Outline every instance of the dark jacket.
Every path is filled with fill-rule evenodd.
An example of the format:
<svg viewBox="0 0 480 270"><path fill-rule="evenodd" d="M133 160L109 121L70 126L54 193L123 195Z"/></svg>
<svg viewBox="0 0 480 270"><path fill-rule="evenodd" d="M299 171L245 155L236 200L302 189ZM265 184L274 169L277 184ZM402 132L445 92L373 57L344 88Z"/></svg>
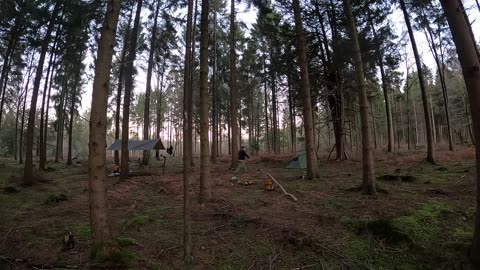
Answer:
<svg viewBox="0 0 480 270"><path fill-rule="evenodd" d="M250 158L248 154L247 154L245 150L243 150L243 149L239 151L238 156L239 160L245 160L246 158Z"/></svg>

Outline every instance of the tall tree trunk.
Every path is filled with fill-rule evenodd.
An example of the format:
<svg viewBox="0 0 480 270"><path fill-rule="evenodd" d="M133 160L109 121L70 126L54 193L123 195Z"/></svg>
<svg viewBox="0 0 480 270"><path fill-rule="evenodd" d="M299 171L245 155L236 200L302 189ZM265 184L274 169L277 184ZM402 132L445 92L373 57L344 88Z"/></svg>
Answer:
<svg viewBox="0 0 480 270"><path fill-rule="evenodd" d="M46 75L44 84L44 88L42 102L40 117L40 128L39 145L40 149L39 168L41 170L45 170L46 157L47 156L43 154L46 153L46 147L44 138L45 134L44 129L46 129L44 118L45 116L45 105L47 96L49 96L48 89L49 91L49 79L54 79L49 76L51 71L53 76L53 64L56 57L56 44L58 39L60 27L58 27L54 42L50 53L50 57Z"/></svg>
<svg viewBox="0 0 480 270"><path fill-rule="evenodd" d="M132 10L129 15L128 24L123 39L123 44L122 51L120 59L120 63L118 81L116 101L115 120L115 140L120 140L120 119L121 101L124 78L126 55L128 48L130 33L130 28L132 17ZM114 161L116 165L120 164L120 160L119 151L115 149L114 154Z"/></svg>
<svg viewBox="0 0 480 270"><path fill-rule="evenodd" d="M44 145L43 152L40 153L42 159L43 158L46 162L47 158L47 144L48 138L47 136L48 132L49 110L50 104L51 92L53 85L54 72L51 73L51 74L49 86L48 91L45 116L44 131L43 129L44 134L43 139L44 139L43 144ZM54 62L55 64L57 61L57 55L55 55Z"/></svg>
<svg viewBox="0 0 480 270"><path fill-rule="evenodd" d="M288 104L289 108L290 124L291 147L292 154L296 152L296 125L295 116L296 118L295 111L295 104L293 104L294 97L293 96L293 90L292 88L290 76L288 78Z"/></svg>
<svg viewBox="0 0 480 270"><path fill-rule="evenodd" d="M216 163L218 154L218 136L219 138L218 131L218 127L219 119L218 121L217 94L217 73L216 75L217 69L217 43L216 45L217 39L217 3L218 2L214 1L214 5L215 5L214 9L213 36L213 60L212 58L213 65L212 80L211 78L212 88L212 141L210 158L212 163Z"/></svg>
<svg viewBox="0 0 480 270"><path fill-rule="evenodd" d="M303 103L303 111L305 135L306 147L307 171L306 179L311 179L318 178L319 174L317 164L317 158L315 154L314 128L313 117L310 88L307 57L306 54L305 39L301 15L300 0L293 0L293 6L295 21L295 25L297 49L298 62L300 66L301 88Z"/></svg>
<svg viewBox="0 0 480 270"><path fill-rule="evenodd" d="M231 0L230 28L230 84L229 82L230 90L230 111L231 139L231 168L236 168L238 164L238 159L237 155L239 148L238 141L238 121L237 117L238 113L237 100L238 102L238 94L236 72L236 52L235 47L236 43L235 38L235 0Z"/></svg>
<svg viewBox="0 0 480 270"><path fill-rule="evenodd" d="M265 118L266 130L265 135L266 147L266 151L269 152L270 152L270 148L269 131L269 123L268 106L268 102L267 83L266 62L266 56L264 56L263 59L264 79L264 100L265 106L264 104L265 112Z"/></svg>
<svg viewBox="0 0 480 270"><path fill-rule="evenodd" d="M455 1L449 0L440 0L446 15L457 50L458 55L462 69L470 103L471 114L473 125L474 137L476 142L480 142L480 54L469 21L462 3L460 0ZM476 209L474 233L472 247L469 255L470 259L476 268L480 268L480 144L476 144L476 161L477 173L476 177L477 189Z"/></svg>
<svg viewBox="0 0 480 270"><path fill-rule="evenodd" d="M424 111L427 140L427 162L435 163L435 156L434 151L433 140L432 121L430 117L428 99L427 100L426 86L425 82L422 67L422 63L418 51L413 31L407 9L404 0L400 0L400 5L403 12L409 35L415 59L421 92Z"/></svg>
<svg viewBox="0 0 480 270"><path fill-rule="evenodd" d="M150 121L150 102L151 84L152 76L154 61L154 55L156 35L157 31L158 15L161 1L157 1L156 9L155 11L153 28L151 37L148 63L147 72L147 77L145 97L144 112L144 118L143 137L144 141L149 139ZM143 152L143 159L142 163L147 166L149 162L150 152L148 149Z"/></svg>
<svg viewBox="0 0 480 270"><path fill-rule="evenodd" d="M183 117L183 185L184 205L183 209L184 219L183 243L184 251L184 261L187 266L192 261L191 252L191 243L192 239L191 235L190 198L190 182L192 175L192 169L191 165L192 155L192 133L190 128L189 130L189 123L192 121L191 116L187 111L191 110L192 103L190 103L192 94L190 81L191 79L191 66L192 40L193 0L188 0L186 35L186 43L184 65L185 65L184 72L184 93L183 106L184 110Z"/></svg>
<svg viewBox="0 0 480 270"><path fill-rule="evenodd" d="M208 48L209 4L209 0L202 0L201 20L200 25L201 30L200 45L200 79L199 83L200 99L200 179L199 202L201 205L211 198L210 177L209 152L209 121L208 116L209 106L208 97L209 99L208 90Z"/></svg>
<svg viewBox="0 0 480 270"><path fill-rule="evenodd" d="M278 137L278 132L277 109L277 103L276 76L275 67L276 57L273 51L273 44L271 44L270 55L270 78L271 82L272 102L272 138L273 150L274 154L279 152Z"/></svg>
<svg viewBox="0 0 480 270"><path fill-rule="evenodd" d="M120 179L127 179L129 172L129 152L128 148L129 140L129 121L130 111L131 95L133 88L133 80L134 62L136 57L138 34L139 26L140 22L140 18L143 0L137 0L137 6L135 16L134 24L130 38L129 46L126 58L125 73L125 88L123 108L122 130L121 159L121 172Z"/></svg>
<svg viewBox="0 0 480 270"><path fill-rule="evenodd" d="M407 140L408 150L412 149L411 148L411 122L410 103L410 89L408 89L404 92L406 92L407 102L406 101L407 112ZM408 68L407 68L406 84L408 87L408 75L409 73Z"/></svg>
<svg viewBox="0 0 480 270"><path fill-rule="evenodd" d="M436 45L434 39L431 27L427 24L425 28L425 34L436 63L441 84L443 98L445 106L444 105L447 125L447 132L449 147L449 151L453 151L453 145L451 128L450 119L449 106L448 97L448 93L446 85L444 69L443 57L441 61L441 59Z"/></svg>
<svg viewBox="0 0 480 270"><path fill-rule="evenodd" d="M55 157L54 163L58 163L60 159L63 159L63 138L62 131L64 127L63 125L64 111L63 109L66 98L65 97L67 90L67 81L64 75L64 78L62 84L62 88L60 96L59 106L57 118L57 131Z"/></svg>
<svg viewBox="0 0 480 270"><path fill-rule="evenodd" d="M368 101L365 86L365 82L361 51L357 34L357 30L350 0L344 0L345 11L348 21L348 27L353 44L355 66L356 82L358 90L361 122L362 148L363 176L363 185L362 183L363 192L367 194L375 194L376 192L374 182L375 173L374 170L374 163L371 142L370 126L368 116Z"/></svg>
<svg viewBox="0 0 480 270"><path fill-rule="evenodd" d="M18 27L15 25L10 34L10 38L7 46L7 50L4 57L4 62L2 67L2 71L0 75L0 91L1 95L0 108L0 129L1 126L5 97L7 90L8 75L10 70L14 52L18 41L18 37L16 32Z"/></svg>
<svg viewBox="0 0 480 270"><path fill-rule="evenodd" d="M75 110L76 99L78 82L80 79L80 74L77 74L78 77L75 82L73 87L72 88L72 94L70 108L70 112L68 130L68 144L67 161L66 165L72 165L72 154L73 134L73 121ZM73 70L80 72L81 70L77 67ZM78 60L79 62L82 60Z"/></svg>
<svg viewBox="0 0 480 270"><path fill-rule="evenodd" d="M389 98L387 81L385 71L383 60L384 56L382 50L380 57L380 59L378 59L378 65L379 63L382 84L382 88L384 96L385 104L386 115L387 125L387 135L388 139L387 144L387 152L392 152L393 150L394 138L394 134L392 120L392 111L391 111ZM372 23L371 25L375 40L376 39L377 39L376 35L376 31Z"/></svg>
<svg viewBox="0 0 480 270"><path fill-rule="evenodd" d="M191 104L188 108L187 114L189 114L188 118L189 118L188 126L189 132L193 134L195 137L192 144L192 148L189 150L192 152L190 162L191 167L195 167L194 160L194 148L196 152L197 141L196 138L197 134L194 128L193 123L193 107L194 109L193 96L194 90L193 86L193 82L195 67L195 50L196 46L195 39L197 21L198 7L198 0L195 0L195 6L193 18L193 25L191 34L192 36L191 40L192 44L191 49L192 51L190 57L191 66L190 71L190 81L189 79L191 93L192 93L189 97L188 103Z"/></svg>
<svg viewBox="0 0 480 270"><path fill-rule="evenodd" d="M430 95L428 95L430 106L429 105L431 112L432 126L433 138L433 142L436 143L437 143L436 128L435 116L434 111L432 97L431 93Z"/></svg>
<svg viewBox="0 0 480 270"><path fill-rule="evenodd" d="M29 86L30 81L32 73L33 64L35 56L35 52L32 52L27 74L27 79L24 90L24 94L22 98L22 104L23 102L22 108L21 121L18 147L19 163L20 164L24 163L23 162L23 151L24 147L23 146L24 128L25 112L26 108L26 104Z"/></svg>
<svg viewBox="0 0 480 270"><path fill-rule="evenodd" d="M156 111L156 138L160 140L160 134L162 122L161 123L162 117L162 102L163 96L162 98L163 91L164 79L165 69L166 59L164 56L162 67L161 76L160 80L158 80L158 75L156 80L161 82L158 88L159 94L158 92L158 97ZM159 158L159 152L157 149L156 154L156 158ZM171 144L171 138L170 140L170 146Z"/></svg>
<svg viewBox="0 0 480 270"><path fill-rule="evenodd" d="M42 77L43 71L43 67L46 55L50 41L52 32L55 25L57 15L59 11L60 5L58 1L52 13L42 45L34 82L28 120L26 138L26 154L24 172L24 185L33 185L33 152L34 130L35 122L36 106L40 84Z"/></svg>
<svg viewBox="0 0 480 270"><path fill-rule="evenodd" d="M107 177L105 172L106 168L106 139L107 117L107 107L111 66L115 41L116 30L120 11L121 0L109 0L107 6L105 24L101 31L95 68L95 75L93 84L91 114L89 126L89 199L90 221L94 251L98 254L108 258L113 255L110 249L114 246L108 243L112 241L112 235L108 224L107 205L107 192L106 183Z"/></svg>

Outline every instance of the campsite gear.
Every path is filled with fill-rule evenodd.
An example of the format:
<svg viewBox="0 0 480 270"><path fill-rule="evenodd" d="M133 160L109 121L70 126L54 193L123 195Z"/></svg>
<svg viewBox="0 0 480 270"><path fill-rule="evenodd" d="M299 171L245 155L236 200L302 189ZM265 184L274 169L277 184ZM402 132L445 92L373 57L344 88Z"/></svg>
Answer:
<svg viewBox="0 0 480 270"><path fill-rule="evenodd" d="M237 182L237 178L234 174L234 176L232 176L230 180L232 186L233 185L234 185L235 182Z"/></svg>
<svg viewBox="0 0 480 270"><path fill-rule="evenodd" d="M270 179L266 179L264 183L264 189L268 191L273 191L274 189L274 185L273 181L269 178Z"/></svg>
<svg viewBox="0 0 480 270"><path fill-rule="evenodd" d="M298 152L296 157L292 158L288 163L286 167L288 169L306 169L307 167L306 157L306 153L305 151L302 151Z"/></svg>
<svg viewBox="0 0 480 270"><path fill-rule="evenodd" d="M242 185L247 186L255 184L255 182L253 181L245 181L241 183Z"/></svg>

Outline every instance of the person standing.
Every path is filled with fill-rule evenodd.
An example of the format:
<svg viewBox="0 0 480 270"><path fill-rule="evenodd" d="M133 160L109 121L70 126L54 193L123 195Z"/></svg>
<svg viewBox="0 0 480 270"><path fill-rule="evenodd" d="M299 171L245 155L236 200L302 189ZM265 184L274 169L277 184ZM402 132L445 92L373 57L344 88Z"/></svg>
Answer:
<svg viewBox="0 0 480 270"><path fill-rule="evenodd" d="M239 164L234 173L236 175L241 171L239 170L243 170L243 173L246 173L246 161L247 157L249 159L250 157L245 150L245 148L243 145L238 153L238 156Z"/></svg>

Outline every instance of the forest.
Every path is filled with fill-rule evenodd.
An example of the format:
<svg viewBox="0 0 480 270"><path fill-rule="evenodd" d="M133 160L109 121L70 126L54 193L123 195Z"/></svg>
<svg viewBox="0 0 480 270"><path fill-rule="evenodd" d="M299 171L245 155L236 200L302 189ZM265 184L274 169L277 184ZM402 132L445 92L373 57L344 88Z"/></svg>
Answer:
<svg viewBox="0 0 480 270"><path fill-rule="evenodd" d="M480 0L142 0L0 0L0 239L0 269L323 269L395 270L480 269L480 183L480 64Z"/></svg>

